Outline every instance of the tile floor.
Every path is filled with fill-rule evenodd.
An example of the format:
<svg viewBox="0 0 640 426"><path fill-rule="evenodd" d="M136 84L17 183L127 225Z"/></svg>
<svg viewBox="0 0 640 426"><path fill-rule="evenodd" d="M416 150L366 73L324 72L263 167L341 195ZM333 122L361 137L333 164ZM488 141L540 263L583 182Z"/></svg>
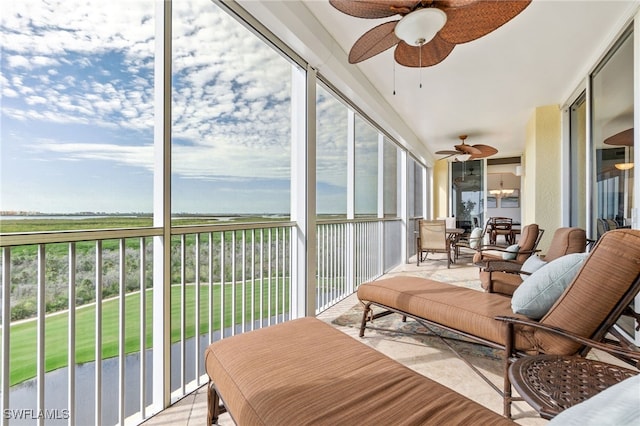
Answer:
<svg viewBox="0 0 640 426"><path fill-rule="evenodd" d="M358 338L358 328L354 327L336 327L351 336L364 342L392 358L497 412L502 413L502 400L499 394L495 391L465 364L450 351L432 348L418 343L410 338L389 336L382 332L368 331L364 339ZM451 269L446 269L446 261L428 261L416 267L415 263L400 266L386 275L410 275L425 276L459 285L479 288L478 269L467 262L465 258L461 258ZM203 425L206 421L207 399L205 385L145 422L144 426L171 425ZM513 405L512 411L514 420L521 425L543 425L548 422L540 418L534 410L524 402L518 402ZM355 294L350 296L335 306L320 314L319 318L329 322L354 306L358 302ZM490 378L491 382L501 388L502 384L501 368L496 368L496 363L487 361L486 365L481 362L473 364ZM219 425L233 425L231 418L225 413L219 419Z"/></svg>

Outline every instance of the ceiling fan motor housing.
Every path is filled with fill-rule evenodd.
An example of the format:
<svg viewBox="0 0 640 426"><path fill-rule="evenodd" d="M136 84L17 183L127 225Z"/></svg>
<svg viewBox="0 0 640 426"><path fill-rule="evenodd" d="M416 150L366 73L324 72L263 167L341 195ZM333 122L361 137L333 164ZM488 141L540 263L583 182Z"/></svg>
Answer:
<svg viewBox="0 0 640 426"><path fill-rule="evenodd" d="M420 9L410 13L401 19L395 27L394 31L396 36L408 44L414 46L421 46L431 40L444 26L447 20L447 16L445 12L435 7L429 7Z"/></svg>

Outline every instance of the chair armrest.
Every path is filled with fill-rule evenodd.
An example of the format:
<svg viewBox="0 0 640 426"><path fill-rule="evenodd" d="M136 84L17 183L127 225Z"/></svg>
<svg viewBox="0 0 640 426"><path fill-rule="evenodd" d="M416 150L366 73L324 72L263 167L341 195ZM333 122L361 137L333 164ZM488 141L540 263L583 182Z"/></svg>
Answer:
<svg viewBox="0 0 640 426"><path fill-rule="evenodd" d="M495 319L502 322L530 327L557 334L561 336L577 342L585 346L606 352L640 369L640 349L634 346L633 350L623 348L619 346L596 341L591 339L580 336L558 327L542 324L531 320L520 318L505 316L496 316Z"/></svg>
<svg viewBox="0 0 640 426"><path fill-rule="evenodd" d="M487 259L483 261L485 264L483 268L484 272L503 272L512 273L516 274L521 272L522 263L512 260Z"/></svg>

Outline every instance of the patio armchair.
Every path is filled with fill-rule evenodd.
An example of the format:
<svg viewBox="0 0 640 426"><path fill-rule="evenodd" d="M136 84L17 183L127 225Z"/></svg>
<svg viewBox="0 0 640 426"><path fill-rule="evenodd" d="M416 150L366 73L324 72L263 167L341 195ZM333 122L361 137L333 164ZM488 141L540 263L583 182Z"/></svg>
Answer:
<svg viewBox="0 0 640 426"><path fill-rule="evenodd" d="M451 241L446 232L446 224L445 220L418 220L418 229L416 241L416 248L417 266L419 266L421 261L426 260L429 253L446 253L447 257L447 267L449 268L452 261L452 252Z"/></svg>
<svg viewBox="0 0 640 426"><path fill-rule="evenodd" d="M527 356L541 354L585 356L588 350L581 343L547 331L517 324L509 326L495 317L511 317L527 320L525 313L514 313L512 306L513 299L500 294L488 293L465 287L413 276L398 276L359 285L357 296L364 306L360 335L364 336L366 328L374 326L375 319L394 313L414 319L425 327L436 326L490 347L504 350L505 373L512 354ZM560 293L560 297L550 300L539 319L530 319L544 326L556 327L583 338L601 341L640 291L640 230L621 229L608 232L600 239L578 268L575 276ZM506 373L503 388L500 392L504 399L504 415L510 418L511 384ZM545 294L533 292L530 296L532 300L538 299Z"/></svg>
<svg viewBox="0 0 640 426"><path fill-rule="evenodd" d="M523 281L524 277L531 274L534 270L562 256L573 253L581 253L585 251L587 246L587 240L585 230L575 227L564 227L556 230L553 237L546 255L537 257L530 257L523 263L505 261L501 259L492 260L490 259L486 260L479 274L482 287L488 292L494 292L511 296L515 290Z"/></svg>
<svg viewBox="0 0 640 426"><path fill-rule="evenodd" d="M520 238L517 244L512 245L506 248L492 245L479 247L473 258L473 263L479 267L481 272L489 261L501 261L520 266L532 255L540 251L536 249L545 231L536 224L530 224L523 227Z"/></svg>

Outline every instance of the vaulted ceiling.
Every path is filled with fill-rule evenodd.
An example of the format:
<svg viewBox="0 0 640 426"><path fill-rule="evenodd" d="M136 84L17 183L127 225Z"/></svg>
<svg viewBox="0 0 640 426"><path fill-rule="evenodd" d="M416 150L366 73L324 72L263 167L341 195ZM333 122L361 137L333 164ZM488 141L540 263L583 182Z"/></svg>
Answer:
<svg viewBox="0 0 640 426"><path fill-rule="evenodd" d="M497 156L520 155L524 148L526 124L536 107L550 105L562 106L584 82L585 78L632 19L639 6L638 0L620 1L583 1L535 0L518 16L493 32L479 39L456 46L450 55L440 64L420 69L394 65L393 48L355 65L347 63L347 55L354 42L366 31L385 21L396 20L398 16L381 19L365 19L348 16L332 7L327 0L299 1L241 1L240 4L306 60L341 91L354 100L365 113L388 129L391 134L429 164L440 157L432 155L435 151L449 149L458 142L458 135L468 134L467 143L492 145L499 149Z"/></svg>

